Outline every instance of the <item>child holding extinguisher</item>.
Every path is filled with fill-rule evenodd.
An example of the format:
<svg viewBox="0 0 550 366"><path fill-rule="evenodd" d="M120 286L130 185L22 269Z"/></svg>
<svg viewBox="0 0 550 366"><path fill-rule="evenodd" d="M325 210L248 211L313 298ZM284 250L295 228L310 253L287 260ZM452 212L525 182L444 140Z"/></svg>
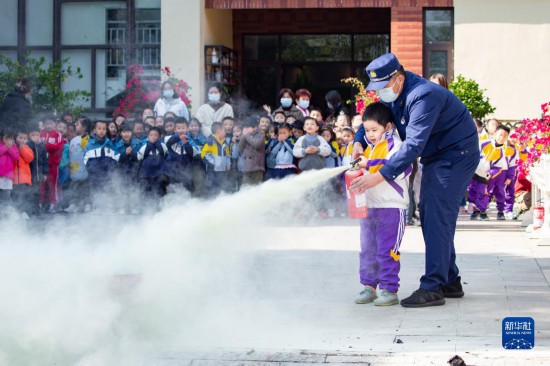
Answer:
<svg viewBox="0 0 550 366"><path fill-rule="evenodd" d="M408 191L408 176L413 168L410 167L393 181L386 181L366 191L365 193L369 216L360 220L360 240L361 244L360 261L360 281L365 287L356 300L356 304L364 304L372 302L377 306L385 306L399 304L397 293L399 285L400 256L399 249L406 223L406 209L409 202ZM391 110L382 103L372 103L366 109L362 117L367 146L358 165L367 174L373 174L380 170L392 155L398 151L401 141L394 127ZM376 292L377 286L381 292Z"/></svg>

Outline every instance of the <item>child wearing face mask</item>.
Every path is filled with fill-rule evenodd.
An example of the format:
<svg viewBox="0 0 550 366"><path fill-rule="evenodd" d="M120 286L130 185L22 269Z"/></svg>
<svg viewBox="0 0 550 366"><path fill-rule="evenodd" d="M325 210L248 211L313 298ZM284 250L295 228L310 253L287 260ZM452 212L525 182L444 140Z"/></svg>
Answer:
<svg viewBox="0 0 550 366"><path fill-rule="evenodd" d="M225 117L229 117L233 118L234 116L233 108L229 104L224 102L222 96L222 91L221 86L216 84L208 88L207 102L199 107L195 117L199 120L202 125L202 133L207 139L212 133L211 127L216 122L222 122Z"/></svg>
<svg viewBox="0 0 550 366"><path fill-rule="evenodd" d="M183 117L188 121L190 117L187 107L176 92L175 85L169 81L165 81L161 87L161 96L156 103L154 107L154 111L157 116L164 116L168 112L173 112L176 116Z"/></svg>

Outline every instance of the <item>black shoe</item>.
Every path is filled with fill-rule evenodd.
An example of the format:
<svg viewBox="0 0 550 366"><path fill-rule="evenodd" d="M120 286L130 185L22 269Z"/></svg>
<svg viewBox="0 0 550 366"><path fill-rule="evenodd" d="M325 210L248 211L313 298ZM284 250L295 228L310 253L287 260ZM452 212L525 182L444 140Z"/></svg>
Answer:
<svg viewBox="0 0 550 366"><path fill-rule="evenodd" d="M443 286L442 289L443 296L447 298L459 298L464 296L464 292L462 288L461 281L461 277L459 276L454 283Z"/></svg>
<svg viewBox="0 0 550 366"><path fill-rule="evenodd" d="M488 221L489 219L489 218L486 212L481 212L479 218L479 220L484 221Z"/></svg>
<svg viewBox="0 0 550 366"><path fill-rule="evenodd" d="M497 220L506 220L504 213L501 211L500 210L497 214Z"/></svg>
<svg viewBox="0 0 550 366"><path fill-rule="evenodd" d="M416 308L423 307L445 305L445 300L443 294L441 290L435 291L429 291L421 288L415 291L414 291L412 295L400 301L401 306L405 307Z"/></svg>
<svg viewBox="0 0 550 366"><path fill-rule="evenodd" d="M476 210L475 210L470 217L471 220L478 220L478 219L480 215L480 211Z"/></svg>

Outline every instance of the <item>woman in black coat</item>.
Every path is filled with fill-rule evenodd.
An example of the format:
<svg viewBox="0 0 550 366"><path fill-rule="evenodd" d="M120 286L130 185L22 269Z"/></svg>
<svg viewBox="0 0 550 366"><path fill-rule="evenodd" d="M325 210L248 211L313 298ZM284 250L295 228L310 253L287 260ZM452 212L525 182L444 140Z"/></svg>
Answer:
<svg viewBox="0 0 550 366"><path fill-rule="evenodd" d="M9 130L14 132L27 131L28 125L32 118L32 114L30 102L28 101L27 96L30 92L32 87L29 79L25 77L20 77L15 85L14 91L9 93L5 98L0 108L0 132L4 130Z"/></svg>

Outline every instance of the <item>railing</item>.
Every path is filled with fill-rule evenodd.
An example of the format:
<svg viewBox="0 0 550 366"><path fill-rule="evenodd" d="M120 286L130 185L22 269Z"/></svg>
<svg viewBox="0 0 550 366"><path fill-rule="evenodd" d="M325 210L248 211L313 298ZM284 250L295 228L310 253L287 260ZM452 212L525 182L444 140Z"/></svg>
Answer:
<svg viewBox="0 0 550 366"><path fill-rule="evenodd" d="M136 21L136 43L141 44L160 44L161 40L161 33L160 22L142 21Z"/></svg>

